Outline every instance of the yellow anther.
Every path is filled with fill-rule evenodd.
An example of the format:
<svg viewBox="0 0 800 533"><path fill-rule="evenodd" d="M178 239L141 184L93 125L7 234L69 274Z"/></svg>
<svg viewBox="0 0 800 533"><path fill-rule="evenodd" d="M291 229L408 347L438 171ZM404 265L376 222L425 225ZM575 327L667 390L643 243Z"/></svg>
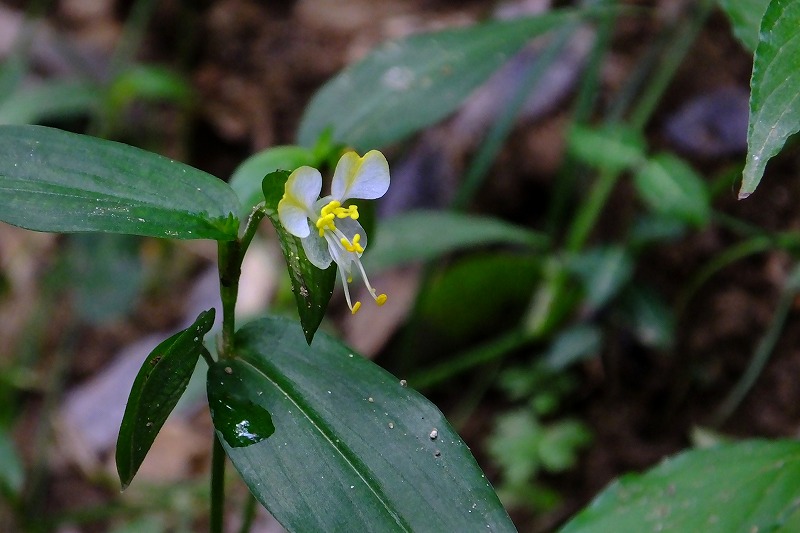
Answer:
<svg viewBox="0 0 800 533"><path fill-rule="evenodd" d="M375 298L375 300L378 306L381 306L385 304L388 298L386 294L381 294Z"/></svg>
<svg viewBox="0 0 800 533"><path fill-rule="evenodd" d="M352 283L353 279L352 276L348 276L347 278L347 282L350 283Z"/></svg>
<svg viewBox="0 0 800 533"><path fill-rule="evenodd" d="M353 220L357 220L359 217L358 209L356 205L351 205L349 208L349 215Z"/></svg>
<svg viewBox="0 0 800 533"><path fill-rule="evenodd" d="M356 301L351 310L351 313L354 314L359 310L361 306L361 302L360 301Z"/></svg>
<svg viewBox="0 0 800 533"><path fill-rule="evenodd" d="M321 212L321 216L325 216L335 212L341 205L340 201L335 200L331 200L329 203L322 207Z"/></svg>

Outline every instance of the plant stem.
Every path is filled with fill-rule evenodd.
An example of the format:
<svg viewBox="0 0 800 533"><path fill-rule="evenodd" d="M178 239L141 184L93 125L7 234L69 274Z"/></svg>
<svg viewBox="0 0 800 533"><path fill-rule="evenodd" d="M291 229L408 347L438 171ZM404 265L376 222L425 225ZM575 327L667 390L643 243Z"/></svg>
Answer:
<svg viewBox="0 0 800 533"><path fill-rule="evenodd" d="M211 491L210 524L209 529L210 533L223 533L224 501L224 483L225 461L225 452L217 435L215 433L212 453L211 474Z"/></svg>
<svg viewBox="0 0 800 533"><path fill-rule="evenodd" d="M220 288L223 315L222 332L222 343L220 351L220 359L229 358L234 356L235 308L238 295L239 280L241 272L241 244L239 240L218 243L218 253Z"/></svg>

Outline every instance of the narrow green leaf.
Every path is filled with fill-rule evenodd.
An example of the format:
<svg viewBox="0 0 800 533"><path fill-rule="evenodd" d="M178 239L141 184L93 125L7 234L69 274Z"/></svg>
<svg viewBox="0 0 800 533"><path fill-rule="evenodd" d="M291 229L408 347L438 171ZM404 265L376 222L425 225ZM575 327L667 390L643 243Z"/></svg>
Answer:
<svg viewBox="0 0 800 533"><path fill-rule="evenodd" d="M371 241L363 260L366 267L372 272L416 261L426 261L454 251L492 244L502 244L537 249L546 248L548 240L545 236L525 228L494 218L439 211L415 211L402 214L379 222L374 243Z"/></svg>
<svg viewBox="0 0 800 533"><path fill-rule="evenodd" d="M326 128L332 128L334 139L355 147L361 151L398 141L417 130L440 120L456 109L464 99L510 57L531 39L588 15L593 11L564 11L551 12L531 18L489 22L466 28L450 29L385 43L358 63L344 70L317 93L307 108L299 129L299 143L311 147Z"/></svg>
<svg viewBox="0 0 800 533"><path fill-rule="evenodd" d="M301 240L285 230L278 219L277 206L284 193L284 187L290 173L286 171L270 172L263 180L262 187L265 200L266 214L275 228L287 266L302 328L309 345L323 318L334 289L336 273L335 263L322 271L309 261L302 246Z"/></svg>
<svg viewBox="0 0 800 533"><path fill-rule="evenodd" d="M121 425L116 450L116 464L123 490L129 485L139 468L162 426L182 395L192 375L199 357L204 350L203 339L213 325L215 316L214 308L201 313L191 326L160 343L146 359L136 377L130 394Z"/></svg>
<svg viewBox="0 0 800 533"><path fill-rule="evenodd" d="M570 153L586 164L611 171L618 172L634 167L644 161L647 146L645 140L639 131L617 124L598 129L592 129L581 126L574 126L569 133L568 146Z"/></svg>
<svg viewBox="0 0 800 533"><path fill-rule="evenodd" d="M770 0L719 0L719 5L727 15L731 23L734 34L745 47L750 51L755 51L758 44L761 21Z"/></svg>
<svg viewBox="0 0 800 533"><path fill-rule="evenodd" d="M643 474L628 474L614 482L562 529L560 533L575 533L661 531L719 533L763 531L774 531L797 512L800 493L800 445L796 440L778 441L751 441L686 452L665 462Z"/></svg>
<svg viewBox="0 0 800 533"><path fill-rule="evenodd" d="M275 432L270 438L246 447L234 448L223 442L226 452L256 498L290 531L347 531L370 532L514 531L514 526L467 448L436 407L396 378L323 333L318 334L312 347L307 345L296 323L278 317L253 322L237 332L237 359L230 361L231 376L237 376L242 396L272 413ZM210 380L209 390L217 386Z"/></svg>
<svg viewBox="0 0 800 533"><path fill-rule="evenodd" d="M209 368L207 376L207 393L210 410L214 426L229 446L235 448L252 445L265 439L272 435L275 430L270 413L263 407L251 401L246 393L246 386L243 384L241 374L234 374L233 369L229 362L224 360L217 362Z"/></svg>
<svg viewBox="0 0 800 533"><path fill-rule="evenodd" d="M669 153L662 153L654 156L635 171L634 182L643 201L656 213L677 218L684 222L698 226L706 225L710 216L710 199L708 189L702 178L683 160Z"/></svg>
<svg viewBox="0 0 800 533"><path fill-rule="evenodd" d="M246 217L255 205L264 200L262 189L262 181L266 175L278 170L292 171L301 166L320 167L315 152L307 148L296 146L276 146L257 153L248 158L238 166L232 175L229 184L239 199L242 209L240 213L241 218Z"/></svg>
<svg viewBox="0 0 800 533"><path fill-rule="evenodd" d="M0 220L31 230L57 232L92 232L123 233L168 238L231 240L237 237L239 205L235 195L224 182L206 173L170 159L123 144L38 126L0 126Z"/></svg>
<svg viewBox="0 0 800 533"><path fill-rule="evenodd" d="M780 151L789 136L800 130L800 42L797 31L800 26L800 2L792 0L772 0L767 8L761 23L758 45L756 49L751 84L750 113L748 133L748 149L739 198L745 198L753 192L762 178L768 161Z"/></svg>

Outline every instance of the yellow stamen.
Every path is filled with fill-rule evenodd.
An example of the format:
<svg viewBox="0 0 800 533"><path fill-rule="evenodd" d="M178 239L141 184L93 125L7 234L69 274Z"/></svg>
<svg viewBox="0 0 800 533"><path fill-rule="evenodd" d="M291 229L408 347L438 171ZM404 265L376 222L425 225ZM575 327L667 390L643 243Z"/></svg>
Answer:
<svg viewBox="0 0 800 533"><path fill-rule="evenodd" d="M375 300L378 306L381 306L385 304L388 298L386 294L381 294L375 298Z"/></svg>
<svg viewBox="0 0 800 533"><path fill-rule="evenodd" d="M347 282L350 283L352 283L353 279L352 276L348 276L347 278Z"/></svg>
<svg viewBox="0 0 800 533"><path fill-rule="evenodd" d="M354 314L359 310L361 306L361 302L360 301L356 301L351 310L351 313Z"/></svg>

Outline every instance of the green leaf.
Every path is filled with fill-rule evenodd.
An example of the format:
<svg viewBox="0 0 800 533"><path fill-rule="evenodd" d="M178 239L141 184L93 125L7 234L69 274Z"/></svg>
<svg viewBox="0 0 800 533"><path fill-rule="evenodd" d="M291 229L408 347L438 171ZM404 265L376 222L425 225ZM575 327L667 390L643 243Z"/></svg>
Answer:
<svg viewBox="0 0 800 533"><path fill-rule="evenodd" d="M358 63L347 68L320 90L311 101L301 122L298 136L300 144L311 147L326 128L332 128L334 139L363 150L399 141L410 134L447 116L500 66L531 39L579 19L592 11L564 11L551 12L531 18L489 22L471 27L444 30L385 43Z"/></svg>
<svg viewBox="0 0 800 533"><path fill-rule="evenodd" d="M581 126L574 126L569 133L568 146L570 153L584 163L599 168L615 172L619 172L640 164L644 161L647 145L640 132L622 125L617 124L598 129L592 129Z"/></svg>
<svg viewBox="0 0 800 533"><path fill-rule="evenodd" d="M595 326L584 324L579 324L572 327L565 329L557 335L550 346L541 358L542 364L551 371L563 371L575 363L598 354L602 346L603 335L601 329Z"/></svg>
<svg viewBox="0 0 800 533"><path fill-rule="evenodd" d="M46 82L34 87L21 87L0 103L0 124L28 124L37 123L47 120L67 119L82 115L87 115L94 111L101 96L101 91L96 84L80 80L57 80Z"/></svg>
<svg viewBox="0 0 800 533"><path fill-rule="evenodd" d="M323 318L334 289L337 268L334 262L328 269L322 270L313 265L307 258L300 239L286 231L278 219L277 206L283 195L286 181L290 173L286 171L275 171L263 178L262 187L265 200L265 211L276 231L287 266L302 328L309 345Z"/></svg>
<svg viewBox="0 0 800 533"><path fill-rule="evenodd" d="M203 339L214 323L215 312L213 308L201 313L193 324L184 330L175 334L158 345L145 360L134 381L122 421L116 448L116 464L123 490L129 485L139 468L162 426L182 395L192 375L199 357L204 350Z"/></svg>
<svg viewBox="0 0 800 533"><path fill-rule="evenodd" d="M569 270L575 273L582 281L585 291L585 303L592 311L601 308L617 295L624 285L631 281L634 265L633 259L625 248L618 246L606 246L592 249L581 253L572 258L567 266Z"/></svg>
<svg viewBox="0 0 800 533"><path fill-rule="evenodd" d="M292 171L301 166L320 167L315 152L307 148L296 146L276 146L252 155L239 165L232 175L229 184L236 194L242 207L240 218L246 217L255 206L264 199L262 188L262 181L266 175L278 170Z"/></svg>
<svg viewBox="0 0 800 533"><path fill-rule="evenodd" d="M800 93L797 88L800 84L800 41L797 37L797 30L800 25L800 3L793 0L772 0L766 10L761 24L751 80L750 115L748 133L748 149L739 198L746 198L754 191L761 179L768 161L780 151L789 136L800 130Z"/></svg>
<svg viewBox="0 0 800 533"><path fill-rule="evenodd" d="M541 259L531 254L502 253L496 251L480 254L472 254L456 259L446 267L432 276L424 292L420 295L416 310L417 318L431 334L424 336L421 349L416 350L424 355L425 349L437 351L435 339L443 339L449 346L460 345L504 331L515 317L521 315L527 306L530 294L536 287L541 269Z"/></svg>
<svg viewBox="0 0 800 533"><path fill-rule="evenodd" d="M415 211L402 214L379 222L377 232L377 238L367 247L363 261L368 270L376 271L416 261L426 261L454 251L485 245L496 244L512 245L535 249L541 249L547 246L548 241L546 237L531 230L489 217L468 215L442 211Z"/></svg>
<svg viewBox="0 0 800 533"><path fill-rule="evenodd" d="M23 488L25 480L25 471L16 446L7 428L0 428L0 492L6 497L10 499L16 499Z"/></svg>
<svg viewBox="0 0 800 533"><path fill-rule="evenodd" d="M223 442L226 452L256 498L290 531L429 532L454 531L515 531L510 519L467 448L436 407L393 376L325 334L318 334L312 346L308 346L295 322L272 317L248 324L236 334L237 359L230 361L231 375L238 377L242 396L271 412L276 432L268 439L248 447L233 448Z"/></svg>
<svg viewBox="0 0 800 533"><path fill-rule="evenodd" d="M185 105L191 102L193 95L191 87L185 79L173 70L155 65L134 65L119 74L109 86L107 94L107 102L112 111L118 111L123 107L136 100L160 102L165 101Z"/></svg>
<svg viewBox="0 0 800 533"><path fill-rule="evenodd" d="M654 156L636 170L634 180L637 189L643 201L656 213L673 217L693 225L702 226L708 222L710 215L710 196L705 182L688 164L681 159L669 153L662 153Z"/></svg>
<svg viewBox="0 0 800 533"><path fill-rule="evenodd" d="M758 44L761 21L770 0L719 0L720 6L728 16L730 20L734 34L745 47L751 52L755 50Z"/></svg>
<svg viewBox="0 0 800 533"><path fill-rule="evenodd" d="M242 374L234 374L229 362L224 360L217 362L209 368L207 376L207 392L210 410L214 426L229 446L234 448L252 445L265 439L272 435L275 430L270 413L263 407L251 401L246 392L246 386L242 381Z"/></svg>
<svg viewBox="0 0 800 533"><path fill-rule="evenodd" d="M0 126L0 220L31 230L57 232L93 232L122 233L169 238L231 240L237 237L239 207L237 199L227 184L209 174L161 156L119 143L38 126Z"/></svg>
<svg viewBox="0 0 800 533"><path fill-rule="evenodd" d="M751 441L686 452L664 462L644 474L628 474L614 482L562 529L560 533L661 531L719 533L762 531L772 531L797 512L800 492L800 445L797 441Z"/></svg>
<svg viewBox="0 0 800 533"><path fill-rule="evenodd" d="M67 256L70 274L70 287L73 293L75 311L81 319L95 325L106 324L122 317L131 311L144 284L145 274L139 252L140 238L126 235L104 234L79 234L70 236L68 243Z"/></svg>

